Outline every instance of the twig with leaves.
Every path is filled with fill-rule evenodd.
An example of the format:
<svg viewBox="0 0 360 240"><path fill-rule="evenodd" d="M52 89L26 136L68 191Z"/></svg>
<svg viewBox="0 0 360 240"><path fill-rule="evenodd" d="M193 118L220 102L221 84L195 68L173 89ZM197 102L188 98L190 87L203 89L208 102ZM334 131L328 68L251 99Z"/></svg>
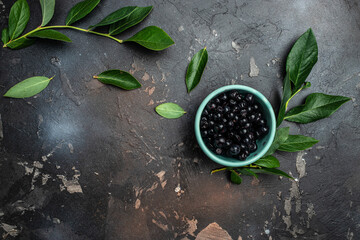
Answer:
<svg viewBox="0 0 360 240"><path fill-rule="evenodd" d="M148 49L156 51L164 50L175 43L161 28L154 26L150 26L143 29L128 39L122 40L114 37L131 27L141 22L151 11L153 7L151 6L144 7L130 6L122 8L110 14L98 23L93 25L86 29L73 26L74 23L84 18L99 4L100 0L86 0L78 3L69 12L64 25L60 25L46 26L53 17L55 8L55 0L40 0L42 12L42 21L40 26L21 36L26 27L30 17L30 9L26 0L17 0L11 8L9 18L8 28L3 29L1 38L4 44L3 47L8 47L12 49L19 49L27 47L33 44L36 38L41 38L69 42L71 42L70 38L54 29L71 29L89 33L109 38L119 43L131 42L135 42ZM107 33L97 32L92 30L101 26L110 26Z"/></svg>
<svg viewBox="0 0 360 240"><path fill-rule="evenodd" d="M80 2L73 7L69 12L64 25L46 26L53 17L55 9L55 0L40 0L42 12L42 21L40 26L21 36L26 27L30 17L30 9L26 0L17 0L11 8L9 17L8 28L3 28L1 38L4 44L3 48L19 49L27 47L33 44L37 38L48 39L67 42L71 42L70 38L64 34L53 29L71 29L98 35L112 39L119 43L131 42L135 42L148 49L156 51L164 50L175 43L163 30L156 26L150 26L143 29L127 40L123 40L113 37L144 20L152 10L152 6L143 7L131 6L121 8L110 14L98 23L91 26L87 29L71 26L76 22L84 18L99 4L100 0L87 0ZM4 96L14 98L25 98L34 96L46 88L52 78L42 77L32 77L21 82L12 87ZM125 90L130 90L140 88L141 84L129 73L119 70L108 70L94 77L104 84L108 84L116 86ZM93 31L94 28L108 26L108 33L104 33Z"/></svg>
<svg viewBox="0 0 360 240"><path fill-rule="evenodd" d="M338 110L340 106L350 100L350 98L341 96L328 95L321 93L313 93L308 96L304 104L287 111L287 107L291 99L302 90L312 86L306 80L317 60L318 56L318 46L314 35L312 29L309 29L296 41L287 58L286 67L286 75L284 81L283 92L283 96L277 119L277 127L279 127L284 120L304 124L313 122L328 117ZM257 173L262 173L278 175L290 178L293 178L284 172L276 168L280 166L278 159L272 155L277 151L292 152L296 152L308 149L319 141L311 137L300 135L289 135L289 127L283 128L277 128L276 134L273 142L266 154L252 165L238 168L222 168L213 170L212 173L227 170L231 172L230 180L234 183L239 184L242 182L241 175L248 175L257 177Z"/></svg>

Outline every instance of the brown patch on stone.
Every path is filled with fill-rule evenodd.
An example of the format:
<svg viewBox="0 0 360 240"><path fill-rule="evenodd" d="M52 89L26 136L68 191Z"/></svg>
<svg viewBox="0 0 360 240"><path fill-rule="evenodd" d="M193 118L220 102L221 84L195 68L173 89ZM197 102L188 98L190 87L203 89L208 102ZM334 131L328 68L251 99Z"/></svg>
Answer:
<svg viewBox="0 0 360 240"><path fill-rule="evenodd" d="M229 235L227 231L223 229L215 222L210 224L197 235L196 240L232 240L231 236Z"/></svg>

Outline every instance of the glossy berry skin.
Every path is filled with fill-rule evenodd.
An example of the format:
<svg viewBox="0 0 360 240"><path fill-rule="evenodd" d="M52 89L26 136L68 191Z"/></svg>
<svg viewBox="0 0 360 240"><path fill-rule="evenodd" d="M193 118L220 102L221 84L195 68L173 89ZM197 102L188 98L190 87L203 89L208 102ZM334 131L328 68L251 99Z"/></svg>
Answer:
<svg viewBox="0 0 360 240"><path fill-rule="evenodd" d="M254 101L254 95L252 94L247 94L245 98L248 103L253 103Z"/></svg>
<svg viewBox="0 0 360 240"><path fill-rule="evenodd" d="M258 148L256 141L264 137L269 132L269 128L266 121L263 116L262 108L257 102L255 96L252 94L242 94L236 90L230 90L232 91L225 92L212 99L206 106L201 115L200 123L201 135L207 147L216 154L233 158L241 161L245 160L251 153L255 152Z"/></svg>
<svg viewBox="0 0 360 240"><path fill-rule="evenodd" d="M240 146L235 144L233 145L231 145L229 149L229 153L233 156L238 155L240 152Z"/></svg>

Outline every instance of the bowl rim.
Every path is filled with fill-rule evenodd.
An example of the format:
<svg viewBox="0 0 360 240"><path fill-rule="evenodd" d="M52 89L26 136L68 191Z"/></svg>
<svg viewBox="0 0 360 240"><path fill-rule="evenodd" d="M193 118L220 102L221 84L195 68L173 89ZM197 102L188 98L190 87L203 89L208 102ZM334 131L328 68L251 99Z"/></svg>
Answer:
<svg viewBox="0 0 360 240"><path fill-rule="evenodd" d="M212 92L203 100L198 109L196 114L195 121L195 134L199 145L202 150L209 158L215 162L224 166L233 167L239 167L248 165L255 162L263 156L267 152L271 145L274 139L276 130L276 120L274 112L272 106L265 96L260 92L254 88L243 85L227 85L229 86L224 86L217 89ZM201 115L207 103L217 95L225 91L230 90L235 90L233 89L246 91L255 95L261 101L262 101L269 111L271 120L271 124L269 127L269 132L270 136L269 140L259 153L255 156L248 158L244 161L232 162L227 161L219 157L214 153L209 150L205 144L201 136L200 129L200 123Z"/></svg>

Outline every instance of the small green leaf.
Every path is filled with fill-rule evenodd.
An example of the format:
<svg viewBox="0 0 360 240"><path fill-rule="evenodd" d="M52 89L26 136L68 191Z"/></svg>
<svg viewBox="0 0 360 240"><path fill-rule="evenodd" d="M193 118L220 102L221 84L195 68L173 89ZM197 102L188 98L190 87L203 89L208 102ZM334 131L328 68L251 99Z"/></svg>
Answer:
<svg viewBox="0 0 360 240"><path fill-rule="evenodd" d="M205 46L205 48L196 53L189 64L189 65L187 69L186 80L186 84L188 92L190 92L198 85L200 81L208 60L208 55L207 51Z"/></svg>
<svg viewBox="0 0 360 240"><path fill-rule="evenodd" d="M172 119L178 118L185 114L186 112L178 105L174 103L165 103L158 105L155 109L155 111L161 116L165 118Z"/></svg>
<svg viewBox="0 0 360 240"><path fill-rule="evenodd" d="M318 143L318 140L314 139L314 138L301 135L289 135L286 141L281 144L277 150L281 151L290 152L294 152L301 151L307 149L311 147L315 144Z"/></svg>
<svg viewBox="0 0 360 240"><path fill-rule="evenodd" d="M309 82L305 82L303 88L303 89L310 88L311 87L311 83Z"/></svg>
<svg viewBox="0 0 360 240"><path fill-rule="evenodd" d="M266 154L263 156L265 157L273 154L279 147L283 142L285 142L289 135L289 127L284 127L286 128L278 128L276 131L275 137L273 142Z"/></svg>
<svg viewBox="0 0 360 240"><path fill-rule="evenodd" d="M10 39L9 40L9 35L8 28L5 28L2 30L2 34L1 38L3 43L6 44Z"/></svg>
<svg viewBox="0 0 360 240"><path fill-rule="evenodd" d="M29 20L30 16L30 10L28 4L26 0L17 0L11 8L9 16L9 34L10 40L12 40L18 37L25 29Z"/></svg>
<svg viewBox="0 0 360 240"><path fill-rule="evenodd" d="M153 7L151 6L147 6L149 7L137 7L130 15L123 19L117 22L110 25L109 34L111 35L115 35L119 34L129 28L141 22L151 11Z"/></svg>
<svg viewBox="0 0 360 240"><path fill-rule="evenodd" d="M351 98L340 96L328 95L320 93L314 93L309 95L306 99L305 104L294 108L289 111L284 118L285 120L300 123L308 123L312 122L328 117L334 113L340 106L350 100Z"/></svg>
<svg viewBox="0 0 360 240"><path fill-rule="evenodd" d="M288 178L292 179L294 178L290 176L286 173L278 169L274 168L262 168L258 169L252 169L253 172L257 173L261 173L275 175L283 176Z"/></svg>
<svg viewBox="0 0 360 240"><path fill-rule="evenodd" d="M155 26L150 26L143 29L137 33L133 36L123 42L135 42L150 50L159 51L165 49L174 44L174 42L169 35L160 28Z"/></svg>
<svg viewBox="0 0 360 240"><path fill-rule="evenodd" d="M289 54L287 58L286 67L286 71L289 76L289 78L294 85L293 93L300 89L303 84L310 73L318 58L318 48L317 44L316 39L311 28L310 28L296 41Z"/></svg>
<svg viewBox="0 0 360 240"><path fill-rule="evenodd" d="M287 74L284 79L283 96L280 107L277 119L277 126L278 128L284 119L288 103L290 101L291 97L291 82Z"/></svg>
<svg viewBox="0 0 360 240"><path fill-rule="evenodd" d="M66 25L70 25L83 18L86 16L99 4L100 0L85 0L81 2L80 2L73 7L68 14L67 18L66 19Z"/></svg>
<svg viewBox="0 0 360 240"><path fill-rule="evenodd" d="M110 14L98 23L89 27L89 29L92 29L100 26L104 26L109 25L113 23L117 22L129 16L137 7L135 6L129 6L120 9Z"/></svg>
<svg viewBox="0 0 360 240"><path fill-rule="evenodd" d="M31 97L37 94L46 88L53 77L49 78L41 76L35 76L37 77L32 77L25 80L15 85L11 88L5 93L4 97L17 98L24 98Z"/></svg>
<svg viewBox="0 0 360 240"><path fill-rule="evenodd" d="M253 177L258 178L257 174L252 171L251 169L247 168L237 168L236 170L242 174L244 175L251 176L255 176Z"/></svg>
<svg viewBox="0 0 360 240"><path fill-rule="evenodd" d="M52 18L54 14L55 6L55 0L40 0L40 3L42 11L42 21L41 26L43 26L47 25Z"/></svg>
<svg viewBox="0 0 360 240"><path fill-rule="evenodd" d="M234 170L231 170L231 175L230 179L231 177L231 182L236 184L240 184L242 183L242 179L238 173Z"/></svg>
<svg viewBox="0 0 360 240"><path fill-rule="evenodd" d="M279 163L278 159L273 156L269 155L261 158L254 163L255 164L262 167L271 168L275 168L280 167L280 163Z"/></svg>
<svg viewBox="0 0 360 240"><path fill-rule="evenodd" d="M116 86L126 90L131 90L136 89L141 87L141 85L130 73L120 70L109 70L102 73L97 76L93 76L101 82L105 84L108 84Z"/></svg>
<svg viewBox="0 0 360 240"><path fill-rule="evenodd" d="M21 37L7 43L6 46L10 48L15 50L25 48L33 44L36 41L33 39L29 39L25 37Z"/></svg>
<svg viewBox="0 0 360 240"><path fill-rule="evenodd" d="M41 38L55 40L67 42L71 42L71 40L65 35L57 31L50 29L45 29L47 30L43 30L37 31L29 35L29 37Z"/></svg>

